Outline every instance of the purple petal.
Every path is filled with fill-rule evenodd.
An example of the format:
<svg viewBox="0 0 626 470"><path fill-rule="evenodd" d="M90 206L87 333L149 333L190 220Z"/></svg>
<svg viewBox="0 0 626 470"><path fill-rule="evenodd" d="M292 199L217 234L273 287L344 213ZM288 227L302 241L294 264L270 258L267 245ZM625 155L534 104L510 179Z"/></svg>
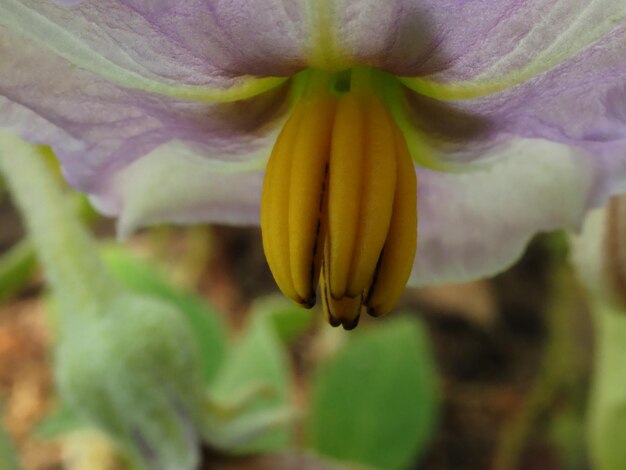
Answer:
<svg viewBox="0 0 626 470"><path fill-rule="evenodd" d="M244 101L222 104L207 104L177 99L119 86L91 71L76 67L71 61L52 53L43 45L0 26L0 126L35 143L51 145L60 159L67 178L74 186L91 195L93 201L103 212L120 217L120 230L125 233L139 226L163 221L190 222L201 220L249 224L258 222L258 208L263 166L274 140L277 127L287 108L287 88L283 87ZM170 74L179 72L190 84L213 83L215 76L209 76L210 61L203 66L206 78L190 70L198 61L186 63L188 52L170 52L182 42L163 34L163 46L142 44L127 53L137 55L137 61L124 62L126 51L109 41L124 39L124 34L137 35L142 30L123 31L116 37L112 28L128 26L138 18L130 11L128 19L119 11L98 16L94 2L85 2L78 15L41 4L40 12L78 32L88 19L97 25L84 38L116 64L140 68L149 75L159 78L166 75L153 67L164 66L169 78L181 78ZM224 15L237 13L231 7L234 2L214 2L203 6ZM141 14L159 16L158 9L167 7L167 2L150 3L152 11ZM274 7L266 4L265 17L268 21ZM183 19L175 15L170 19L182 26ZM241 17L234 25L246 26ZM177 10L179 3L171 2L171 8ZM185 28L179 34L191 34ZM238 80L229 78L225 85ZM264 15L259 13L258 19L261 23ZM161 51L166 57L156 57ZM206 31L206 25L197 31Z"/></svg>
<svg viewBox="0 0 626 470"><path fill-rule="evenodd" d="M276 135L270 135L258 149L248 155L249 162L228 162L210 161L200 155L193 149L179 142L175 142L161 146L154 151L117 172L92 196L92 202L103 213L119 217L118 232L122 237L140 227L161 223L173 223L184 224L206 222L241 225L259 225L260 198L265 165Z"/></svg>
<svg viewBox="0 0 626 470"><path fill-rule="evenodd" d="M10 35L0 42L0 54L3 58L0 81L0 125L33 142L51 145L60 159L70 182L85 193L99 194L116 173L137 159L172 141L180 141L207 160L245 161L249 153L266 146L266 138L286 109L286 89L281 88L246 101L222 104L207 104L183 101L119 87L48 53L42 48L27 41L13 42ZM10 53L19 49L20 54Z"/></svg>
<svg viewBox="0 0 626 470"><path fill-rule="evenodd" d="M371 0L345 0L335 8L337 43L343 48L340 53L356 62L372 64L396 73L423 77L402 79L413 91L406 92L406 111L399 117L413 153L418 161L460 165L460 170L467 170L464 164L476 161L484 162L497 159L507 142L518 137L545 139L578 147L593 155L621 159L626 157L626 3L619 0L565 0L549 2L541 0L467 1L441 0L375 2Z"/></svg>
<svg viewBox="0 0 626 470"><path fill-rule="evenodd" d="M83 1L84 0L50 0L54 3L61 5L69 6L73 6L77 5Z"/></svg>
<svg viewBox="0 0 626 470"><path fill-rule="evenodd" d="M621 52L626 49L626 26L614 30L604 38L560 65L518 86L480 98L448 101L427 97L411 91L406 93L406 119L411 125L406 131L411 142L411 133L419 133L415 138L432 147L440 160L461 163L492 158L498 154L498 148L509 140L518 137L547 139L580 148L593 155L626 159L626 55Z"/></svg>
<svg viewBox="0 0 626 470"><path fill-rule="evenodd" d="M583 148L593 154L611 154L622 159L626 153L626 53L626 26L618 28L605 38L561 65L513 89L483 98L457 103L460 109L491 122L490 135L505 134L547 139Z"/></svg>
<svg viewBox="0 0 626 470"><path fill-rule="evenodd" d="M377 66L398 75L413 76L429 75L435 81L452 82L476 80L489 82L530 67L541 66L546 70L570 57L604 36L626 20L626 4L620 0L554 0L391 0L383 2L375 0L343 0L333 3L332 29L335 37L336 55L354 63Z"/></svg>
<svg viewBox="0 0 626 470"><path fill-rule="evenodd" d="M605 201L611 193L626 191L626 159L593 156L573 150L567 146L542 140L521 139L509 143L498 163L483 170L464 174L448 174L426 170L418 170L419 206L418 247L411 284L417 286L451 282L461 282L498 273L510 265L519 257L530 238L538 232L564 228L578 230L587 210Z"/></svg>
<svg viewBox="0 0 626 470"><path fill-rule="evenodd" d="M251 0L156 0L152 1L132 0L86 0L70 9L59 6L47 0L5 0L0 7L0 25L8 29L1 34L20 34L33 40L77 65L90 69L98 67L101 73L107 73L105 63L116 70L167 83L226 88L238 82L242 75L287 76L304 67L308 44L307 24L301 0L284 3L277 0L258 2ZM109 80L114 74L109 71Z"/></svg>

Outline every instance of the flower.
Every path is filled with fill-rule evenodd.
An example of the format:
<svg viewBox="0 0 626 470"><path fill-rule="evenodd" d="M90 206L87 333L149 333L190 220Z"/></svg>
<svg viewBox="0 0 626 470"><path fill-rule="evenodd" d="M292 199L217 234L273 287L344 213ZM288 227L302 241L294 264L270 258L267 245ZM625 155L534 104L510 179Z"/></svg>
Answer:
<svg viewBox="0 0 626 470"><path fill-rule="evenodd" d="M86 422L115 439L120 450L140 468L187 469L197 468L206 399L200 373L199 354L193 333L180 312L165 302L131 293L124 296L117 296L97 318L83 319L76 316L56 349L55 374L60 393L65 403Z"/></svg>
<svg viewBox="0 0 626 470"><path fill-rule="evenodd" d="M289 123L304 105L309 117L326 109L326 117L305 127L320 138L308 144L329 148L351 139L347 130L335 133L335 124L351 99L362 103L359 118L377 115L377 142L393 142L395 165L402 165L405 146L411 155L418 181L419 247L412 257L411 228L396 231L404 237L392 267L387 270L378 261L383 246L390 246L397 176L406 172L392 172L394 158L378 166L393 181L389 184L367 176L346 180L363 188L376 181L384 192L364 192L330 205L322 200L320 214L329 207L327 215L310 218L311 206L288 209L278 233L297 233L297 241L289 244L277 257L269 252L270 265L283 291L305 304L311 302L317 272L330 265L321 278L331 310L346 301L334 322L353 327L362 295L373 313L383 313L397 296L414 258L409 282L414 285L454 282L497 273L519 257L528 239L536 232L563 227L576 229L589 208L626 189L626 4L621 0L87 0L55 3L43 0L4 0L0 5L0 126L34 143L51 145L70 182L89 195L102 211L120 217L120 231L125 234L141 224L204 221L240 224L258 224L264 169L272 147L273 155L290 153L273 146L281 129L288 136ZM324 264L321 259L330 253L317 234L356 232L338 269L349 277L345 292L332 273L333 259ZM325 166L316 166L314 157L297 173L304 198L319 195L319 181L325 182ZM366 232L338 217L343 222L334 228L331 206L342 214L369 198L380 207L357 221L373 227ZM381 304L371 306L370 288L374 274L394 276ZM375 239L375 243L360 245L359 237ZM288 194L272 185L268 193ZM279 205L263 204L272 214Z"/></svg>

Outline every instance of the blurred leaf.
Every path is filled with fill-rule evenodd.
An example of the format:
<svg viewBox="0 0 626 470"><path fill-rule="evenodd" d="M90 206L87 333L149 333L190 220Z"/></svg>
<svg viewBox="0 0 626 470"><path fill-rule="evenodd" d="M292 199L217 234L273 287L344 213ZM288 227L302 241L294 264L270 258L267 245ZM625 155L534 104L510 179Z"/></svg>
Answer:
<svg viewBox="0 0 626 470"><path fill-rule="evenodd" d="M252 310L256 316L265 316L271 323L277 334L284 343L289 343L293 341L311 327L316 312L312 309L304 309L283 296L271 296L256 303Z"/></svg>
<svg viewBox="0 0 626 470"><path fill-rule="evenodd" d="M67 406L61 405L56 408L37 425L35 432L38 438L43 439L52 439L77 430L86 426L84 422L70 409Z"/></svg>
<svg viewBox="0 0 626 470"><path fill-rule="evenodd" d="M185 314L198 340L202 361L202 372L205 383L213 381L225 357L227 331L224 322L217 313L210 308L204 300L192 294L183 292L169 283L156 267L149 263L138 259L126 250L118 246L113 245L103 247L102 253L104 260L116 278L127 287L137 292L151 295L170 302Z"/></svg>
<svg viewBox="0 0 626 470"><path fill-rule="evenodd" d="M567 260L570 253L570 247L569 236L567 232L563 230L559 230L545 234L542 234L540 240L544 241L551 253L555 261L563 261Z"/></svg>
<svg viewBox="0 0 626 470"><path fill-rule="evenodd" d="M395 469L408 468L423 452L436 427L438 404L438 390L435 369L424 329L415 317L405 317L388 321L351 336L343 348L319 368L313 385L310 415L310 445L322 454L341 460L353 461L379 469Z"/></svg>
<svg viewBox="0 0 626 470"><path fill-rule="evenodd" d="M549 429L549 437L551 442L559 453L560 461L565 469L572 470L581 470L589 468L589 463L586 457L585 439L587 430L586 425L586 420L583 412L568 406L560 410L558 414L553 417Z"/></svg>
<svg viewBox="0 0 626 470"><path fill-rule="evenodd" d="M5 470L20 470L22 467L19 462L17 452L11 439L5 430L1 418L0 420L0 469ZM0 413L0 419L2 416Z"/></svg>
<svg viewBox="0 0 626 470"><path fill-rule="evenodd" d="M28 238L19 242L0 258L0 302L4 301L26 284L33 274L37 266L36 256L33 248Z"/></svg>
<svg viewBox="0 0 626 470"><path fill-rule="evenodd" d="M258 428L258 417L283 413L289 406L289 397L290 377L288 359L280 339L267 315L256 315L252 313L250 322L242 335L231 348L224 367L210 390L216 402L233 407L233 422L237 420L239 429L245 430L248 423ZM236 450L242 452L262 452L284 450L289 446L290 434L283 420L273 420L278 426L270 426L263 435L250 441ZM245 401L236 397L246 397Z"/></svg>
<svg viewBox="0 0 626 470"><path fill-rule="evenodd" d="M596 346L594 372L589 407L589 417L587 435L593 469L610 470L626 468L626 447L623 442L626 431L626 370L623 365L626 354L626 312L596 300L594 309L596 332Z"/></svg>

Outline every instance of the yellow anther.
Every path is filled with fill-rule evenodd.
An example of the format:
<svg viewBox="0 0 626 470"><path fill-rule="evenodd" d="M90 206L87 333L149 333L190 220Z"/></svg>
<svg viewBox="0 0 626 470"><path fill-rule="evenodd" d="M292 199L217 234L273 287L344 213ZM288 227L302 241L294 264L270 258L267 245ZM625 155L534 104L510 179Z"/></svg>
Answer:
<svg viewBox="0 0 626 470"><path fill-rule="evenodd" d="M334 203L329 204L328 211L328 249L327 276L333 280L329 289L331 297L338 299L344 296L348 285L356 236L359 224L361 199L354 196L360 194L364 143L365 111L362 96L354 93L348 93L341 100L338 106L334 124L332 144L332 158L330 162L328 188L333 197Z"/></svg>
<svg viewBox="0 0 626 470"><path fill-rule="evenodd" d="M384 248L381 254L375 276L369 289L365 302L368 313L374 316L379 316L391 310L400 297L409 278L412 268L415 255L417 239L417 182L415 170L404 137L397 127L394 132L397 163L397 183L395 191L392 217Z"/></svg>
<svg viewBox="0 0 626 470"><path fill-rule="evenodd" d="M336 327L341 325L347 330L354 329L358 324L360 316L363 299L362 293L353 298L349 297L344 297L338 300L332 297L328 286L326 268L325 262L322 267L320 282L320 286L323 312L326 319L331 325Z"/></svg>
<svg viewBox="0 0 626 470"><path fill-rule="evenodd" d="M301 122L295 147L291 150L292 168L288 194L289 208L289 219L288 230L290 243L289 249L292 277L296 292L307 304L314 305L320 266L316 254L321 251L324 239L321 232L322 214L322 201L327 171L333 122L335 113L336 99L330 95L322 95L309 102L302 105L305 114Z"/></svg>
<svg viewBox="0 0 626 470"><path fill-rule="evenodd" d="M358 228L353 250L349 282L346 294L351 297L355 297L364 291L370 284L387 235L391 219L397 175L396 152L393 132L395 124L380 100L375 95L365 95L365 122L363 138L362 172L360 180L360 191L356 196L360 203ZM329 204L341 204L342 201L333 201L332 191L329 195Z"/></svg>
<svg viewBox="0 0 626 470"><path fill-rule="evenodd" d="M331 324L349 329L356 327L363 306L373 315L378 316L390 310L397 301L409 277L415 251L417 227L415 171L403 135L382 102L375 95L361 91L351 91L337 99L327 93L321 93L305 98L297 105L278 138L269 161L264 184L261 212L261 225L265 252L274 277L282 292L303 306L310 307L315 303L315 291L319 281L324 312Z"/></svg>
<svg viewBox="0 0 626 470"><path fill-rule="evenodd" d="M304 114L301 106L298 106L291 115L277 139L267 166L261 202L261 225L264 250L267 260L275 280L283 293L298 303L303 303L303 299L298 296L293 285L289 257L284 255L289 252L289 239L287 230L289 202L288 191L291 174L291 151L295 145L300 122Z"/></svg>
<svg viewBox="0 0 626 470"><path fill-rule="evenodd" d="M304 306L310 307L315 304L315 292L319 278L320 256L324 240L321 225L322 198L329 155L331 132L335 110L336 100L331 94L320 94L301 101L295 108L279 136L269 159L264 184L261 209L261 226L265 253L271 270L277 283L284 294Z"/></svg>

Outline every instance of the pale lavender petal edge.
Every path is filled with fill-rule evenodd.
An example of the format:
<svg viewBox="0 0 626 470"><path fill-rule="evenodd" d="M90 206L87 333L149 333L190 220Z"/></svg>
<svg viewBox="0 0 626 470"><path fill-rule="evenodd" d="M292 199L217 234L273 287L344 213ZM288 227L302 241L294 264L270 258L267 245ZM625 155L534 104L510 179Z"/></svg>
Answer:
<svg viewBox="0 0 626 470"><path fill-rule="evenodd" d="M579 230L585 215L589 209L603 204L612 195L626 191L626 153L621 158L607 157L596 157L564 145L538 139L520 139L509 143L505 156L489 167L475 172L457 175L418 169L419 204L418 249L410 284L416 286L462 282L499 273L520 257L530 239L538 233L560 229Z"/></svg>
<svg viewBox="0 0 626 470"><path fill-rule="evenodd" d="M94 194L101 192L111 178L125 167L161 146L173 141L183 142L208 161L239 162L245 161L249 154L265 144L265 139L283 119L288 106L288 87L282 87L246 101L220 104L207 104L190 102L119 87L87 71L76 68L66 60L50 54L36 44L7 36L0 44L0 54L3 58L0 73L0 127L37 144L50 145L56 153L71 184L83 192ZM13 53L17 45L19 41L20 54Z"/></svg>

